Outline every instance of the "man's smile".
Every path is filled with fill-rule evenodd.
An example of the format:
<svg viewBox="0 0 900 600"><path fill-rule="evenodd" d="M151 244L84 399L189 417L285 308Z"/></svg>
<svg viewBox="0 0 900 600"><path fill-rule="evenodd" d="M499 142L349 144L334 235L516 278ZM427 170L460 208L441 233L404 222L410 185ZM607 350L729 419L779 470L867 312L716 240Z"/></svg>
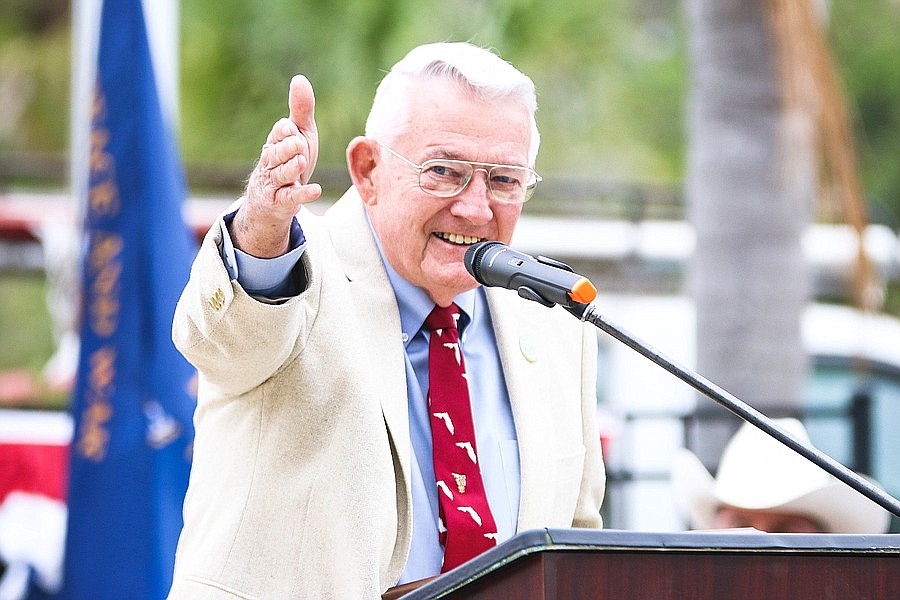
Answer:
<svg viewBox="0 0 900 600"><path fill-rule="evenodd" d="M483 238L454 233L439 232L435 232L434 235L445 241L447 241L453 244L462 245L470 245L482 241Z"/></svg>

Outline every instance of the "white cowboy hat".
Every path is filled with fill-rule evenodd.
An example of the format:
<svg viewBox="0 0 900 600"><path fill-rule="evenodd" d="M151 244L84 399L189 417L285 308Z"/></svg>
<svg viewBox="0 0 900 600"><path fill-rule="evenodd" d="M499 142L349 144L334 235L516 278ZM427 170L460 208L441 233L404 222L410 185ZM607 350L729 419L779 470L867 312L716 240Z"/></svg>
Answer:
<svg viewBox="0 0 900 600"><path fill-rule="evenodd" d="M710 529L719 508L724 505L745 509L765 509L804 515L823 525L829 533L885 533L889 525L890 515L886 510L783 444L748 423L744 423L728 443L722 454L715 480L696 456L684 448L676 454L672 467L671 480L676 500L683 512L689 515L692 529ZM802 423L795 419L776 419L774 423L809 445L809 437Z"/></svg>

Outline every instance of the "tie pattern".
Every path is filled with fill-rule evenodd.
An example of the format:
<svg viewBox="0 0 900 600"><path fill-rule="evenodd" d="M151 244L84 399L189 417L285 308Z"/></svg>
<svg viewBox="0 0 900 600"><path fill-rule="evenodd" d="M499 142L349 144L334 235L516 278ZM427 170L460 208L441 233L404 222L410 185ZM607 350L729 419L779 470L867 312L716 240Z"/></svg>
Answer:
<svg viewBox="0 0 900 600"><path fill-rule="evenodd" d="M429 344L429 388L428 399L433 445L433 460L436 483L438 489L440 542L444 545L444 561L441 572L447 571L496 545L497 528L489 507L480 470L464 362L459 342L458 321L460 314L457 306L453 304L444 308L436 306L425 321L425 327L431 332Z"/></svg>

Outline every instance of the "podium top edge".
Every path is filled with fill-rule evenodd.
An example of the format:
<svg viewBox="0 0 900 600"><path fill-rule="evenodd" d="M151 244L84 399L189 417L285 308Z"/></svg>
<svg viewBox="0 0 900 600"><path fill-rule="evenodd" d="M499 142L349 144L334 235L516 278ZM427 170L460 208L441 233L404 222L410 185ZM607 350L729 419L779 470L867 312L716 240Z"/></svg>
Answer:
<svg viewBox="0 0 900 600"><path fill-rule="evenodd" d="M776 534L743 530L727 531L646 532L621 530L557 529L536 529L519 533L499 545L403 596L403 600L422 600L440 598L509 564L533 554L544 552L712 552L860 554L864 555L900 555L900 534Z"/></svg>
<svg viewBox="0 0 900 600"><path fill-rule="evenodd" d="M609 550L620 549L671 550L700 550L821 551L900 551L900 534L817 534L769 533L750 530L735 530L668 532L647 532L622 530L550 529L533 531L549 540L549 545L546 550L563 550L562 546L582 546L586 549ZM535 538L532 532L524 532L507 541L511 542L521 535L522 539L519 543L533 543Z"/></svg>

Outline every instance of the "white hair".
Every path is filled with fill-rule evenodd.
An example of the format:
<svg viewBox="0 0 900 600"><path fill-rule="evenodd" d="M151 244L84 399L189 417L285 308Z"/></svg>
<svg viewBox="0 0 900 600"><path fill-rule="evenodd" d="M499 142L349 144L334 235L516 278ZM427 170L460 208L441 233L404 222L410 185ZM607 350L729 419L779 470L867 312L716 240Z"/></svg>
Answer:
<svg viewBox="0 0 900 600"><path fill-rule="evenodd" d="M529 113L531 134L529 153L530 166L536 160L540 139L535 118L537 106L535 87L531 79L494 53L466 42L446 42L422 45L415 48L393 66L378 86L366 124L365 135L388 143L408 127L408 113L411 85L415 82L433 78L455 81L479 99L484 101L507 99L520 103Z"/></svg>

